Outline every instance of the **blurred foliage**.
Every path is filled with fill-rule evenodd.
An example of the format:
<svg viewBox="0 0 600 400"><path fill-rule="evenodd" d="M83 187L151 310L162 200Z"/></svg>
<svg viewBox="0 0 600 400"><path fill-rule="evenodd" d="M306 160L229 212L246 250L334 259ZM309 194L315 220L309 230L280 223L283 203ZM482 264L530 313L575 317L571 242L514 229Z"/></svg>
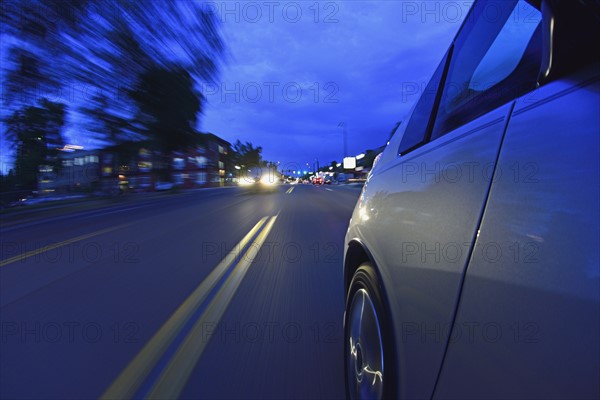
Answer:
<svg viewBox="0 0 600 400"><path fill-rule="evenodd" d="M16 177L14 170L15 169L10 169L7 174L1 174L0 172L0 192L7 192L11 190L15 186L17 182ZM3 195L2 201L5 202L4 195Z"/></svg>
<svg viewBox="0 0 600 400"><path fill-rule="evenodd" d="M117 145L134 140L149 140L158 150L167 151L188 145L192 140L204 100L196 89L200 82L214 82L225 59L225 46L221 36L219 19L200 2L186 1L168 1L60 0L1 1L0 8L0 40L3 57L2 68L2 110L0 116L18 157L39 152L38 163L49 154L40 148L54 146L50 138L67 128L77 131L82 143L97 143L103 145ZM43 110L53 104L62 104L63 123L44 125L25 123L40 103ZM43 138L36 151L26 140L31 136ZM44 135L39 135L40 129L45 129ZM39 164L31 166L36 172ZM30 149L23 154L19 149ZM23 160L16 163L28 164ZM17 175L23 171L17 168Z"/></svg>
<svg viewBox="0 0 600 400"><path fill-rule="evenodd" d="M185 148L195 144L198 134L194 129L198 115L201 110L201 97L194 91L194 81L190 74L183 68L177 65L169 67L155 66L142 73L129 94L132 99L136 102L139 113L138 120L144 128L146 135L153 145L154 149L169 152Z"/></svg>
<svg viewBox="0 0 600 400"><path fill-rule="evenodd" d="M232 147L230 154L231 163L234 165L243 166L261 166L265 163L262 158L262 147L260 146L255 147L251 142L246 142L244 143L239 140L238 139Z"/></svg>
<svg viewBox="0 0 600 400"><path fill-rule="evenodd" d="M14 112L7 120L8 128L6 132L7 138L17 144L17 156L15 166L16 175L24 189L35 189L37 181L36 177L39 166L45 164L60 168L57 155L59 150L65 144L60 131L65 122L66 110L64 104L52 102L43 98L39 106L27 106Z"/></svg>
<svg viewBox="0 0 600 400"><path fill-rule="evenodd" d="M106 145L117 145L123 143L126 139L123 132L131 129L131 123L129 119L111 110L110 98L105 93L101 93L94 96L89 105L83 105L80 109L81 112L89 117L86 121L86 125L94 138Z"/></svg>

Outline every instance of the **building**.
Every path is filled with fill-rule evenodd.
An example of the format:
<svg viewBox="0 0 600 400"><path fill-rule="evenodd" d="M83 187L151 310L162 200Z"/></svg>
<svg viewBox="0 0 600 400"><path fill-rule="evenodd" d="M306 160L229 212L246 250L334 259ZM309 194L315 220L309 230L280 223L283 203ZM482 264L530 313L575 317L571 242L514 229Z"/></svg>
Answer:
<svg viewBox="0 0 600 400"><path fill-rule="evenodd" d="M38 177L38 190L40 194L81 192L90 192L98 189L100 178L100 170L99 166L100 152L97 150L86 151L73 149L71 150L67 149L62 151L59 156L60 166L56 167L45 165L39 166Z"/></svg>
<svg viewBox="0 0 600 400"><path fill-rule="evenodd" d="M219 186L225 184L227 160L231 147L230 143L211 133L199 135L198 145L165 155L157 151L151 150L151 143L144 141L130 141L100 149L87 151L70 149L60 154L61 169L45 166L40 168L38 178L38 188L41 193L84 191L98 191L106 193L132 191L152 191L162 188L177 187L185 189L207 186Z"/></svg>
<svg viewBox="0 0 600 400"><path fill-rule="evenodd" d="M223 185L225 183L226 171L230 170L233 166L228 165L228 156L231 151L231 144L219 137L211 133L207 133L205 137L206 141L206 155L208 163L209 174L208 178L210 183Z"/></svg>

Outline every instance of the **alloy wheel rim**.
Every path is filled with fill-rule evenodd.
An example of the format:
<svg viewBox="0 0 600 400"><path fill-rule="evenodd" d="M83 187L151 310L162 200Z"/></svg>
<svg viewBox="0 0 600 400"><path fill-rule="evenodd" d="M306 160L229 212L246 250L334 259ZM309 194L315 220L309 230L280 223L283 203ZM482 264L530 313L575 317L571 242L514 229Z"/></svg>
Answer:
<svg viewBox="0 0 600 400"><path fill-rule="evenodd" d="M354 399L379 399L383 398L384 361L383 344L378 316L371 298L365 289L360 289L355 292L349 310L346 343L347 364L346 362L348 388L350 397Z"/></svg>

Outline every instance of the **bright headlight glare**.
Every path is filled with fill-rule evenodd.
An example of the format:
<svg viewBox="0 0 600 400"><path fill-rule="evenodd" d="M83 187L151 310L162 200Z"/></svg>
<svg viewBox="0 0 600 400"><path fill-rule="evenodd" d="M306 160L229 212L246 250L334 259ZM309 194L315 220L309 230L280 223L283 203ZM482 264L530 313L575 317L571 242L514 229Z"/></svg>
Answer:
<svg viewBox="0 0 600 400"><path fill-rule="evenodd" d="M269 176L263 176L261 179L261 183L264 184L269 185L273 185L274 183L274 181L270 180Z"/></svg>
<svg viewBox="0 0 600 400"><path fill-rule="evenodd" d="M241 178L239 181L239 185L242 186L246 186L254 184L254 180L249 178Z"/></svg>

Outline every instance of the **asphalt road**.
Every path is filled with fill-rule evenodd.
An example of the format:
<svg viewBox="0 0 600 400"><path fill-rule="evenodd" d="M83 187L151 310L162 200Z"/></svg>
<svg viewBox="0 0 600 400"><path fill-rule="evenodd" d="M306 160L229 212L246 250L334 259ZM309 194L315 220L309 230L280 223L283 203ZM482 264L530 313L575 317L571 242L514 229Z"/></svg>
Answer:
<svg viewBox="0 0 600 400"><path fill-rule="evenodd" d="M237 188L202 190L57 213L50 216L2 224L0 267L0 398L80 399L97 398L279 398L344 398L342 336L343 298L342 275L343 239L351 213L360 192L355 186L281 186L276 193L248 194Z"/></svg>

